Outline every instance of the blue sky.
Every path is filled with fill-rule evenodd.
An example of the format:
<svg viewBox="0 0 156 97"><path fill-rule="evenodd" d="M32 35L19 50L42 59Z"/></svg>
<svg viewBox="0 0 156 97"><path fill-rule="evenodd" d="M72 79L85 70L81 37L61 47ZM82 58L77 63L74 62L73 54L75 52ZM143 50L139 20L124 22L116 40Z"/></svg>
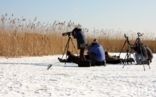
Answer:
<svg viewBox="0 0 156 97"><path fill-rule="evenodd" d="M0 14L8 13L9 14L13 14L18 17L23 17L21 16L32 19L31 18L37 17L39 21L43 21L48 22L48 21L52 22L56 20L61 21L67 21L71 20L77 23L79 23L85 27L89 28L93 28L102 29L100 28L109 29L119 29L123 31L127 31L146 32L156 32L156 0L1 0L0 7Z"/></svg>

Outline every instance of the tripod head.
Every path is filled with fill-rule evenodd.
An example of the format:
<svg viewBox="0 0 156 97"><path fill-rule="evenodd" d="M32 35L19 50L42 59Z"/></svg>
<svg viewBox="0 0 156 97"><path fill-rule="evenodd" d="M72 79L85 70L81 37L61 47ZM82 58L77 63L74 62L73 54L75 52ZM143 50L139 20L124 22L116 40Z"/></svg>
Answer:
<svg viewBox="0 0 156 97"><path fill-rule="evenodd" d="M124 36L127 40L128 36L125 34L124 35Z"/></svg>
<svg viewBox="0 0 156 97"><path fill-rule="evenodd" d="M129 45L130 45L129 38L125 33L124 36L126 40L125 40L128 44Z"/></svg>
<svg viewBox="0 0 156 97"><path fill-rule="evenodd" d="M143 36L143 33L138 32L137 34L138 38L137 36L135 43L140 44L142 44L140 37Z"/></svg>
<svg viewBox="0 0 156 97"><path fill-rule="evenodd" d="M143 34L143 33L138 32L138 34L137 32L138 38L139 38L144 35Z"/></svg>

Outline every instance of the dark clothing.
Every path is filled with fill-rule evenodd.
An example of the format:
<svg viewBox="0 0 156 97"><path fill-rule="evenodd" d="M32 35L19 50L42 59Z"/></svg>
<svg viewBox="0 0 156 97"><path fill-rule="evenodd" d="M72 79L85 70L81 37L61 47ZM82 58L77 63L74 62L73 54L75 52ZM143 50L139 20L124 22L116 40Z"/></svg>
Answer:
<svg viewBox="0 0 156 97"><path fill-rule="evenodd" d="M84 54L85 48L81 48L80 51L80 56L81 60L85 60L85 58Z"/></svg>
<svg viewBox="0 0 156 97"><path fill-rule="evenodd" d="M146 64L147 63L148 64L153 61L152 60L153 57L151 49L143 44L139 38L137 38L135 44L134 42L134 46L131 48L134 49L135 53L135 60L137 64Z"/></svg>
<svg viewBox="0 0 156 97"><path fill-rule="evenodd" d="M87 44L85 35L84 34L82 31L80 31L76 33L76 35L77 45L78 49L85 48L86 44Z"/></svg>
<svg viewBox="0 0 156 97"><path fill-rule="evenodd" d="M74 28L72 32L72 36L76 39L77 43L77 48L80 49L80 53L78 54L80 54L80 58L83 60L85 60L84 53L87 43L86 38L83 31L79 28Z"/></svg>
<svg viewBox="0 0 156 97"><path fill-rule="evenodd" d="M107 51L106 53L105 51L106 63L109 64L117 64L121 63L121 60L123 60L119 58L114 56L110 56Z"/></svg>
<svg viewBox="0 0 156 97"><path fill-rule="evenodd" d="M148 47L146 47L147 52L148 56L148 59L151 63L153 58L152 50Z"/></svg>
<svg viewBox="0 0 156 97"><path fill-rule="evenodd" d="M143 59L148 59L148 55L147 52L148 54L146 47L142 42L140 39L141 38L137 38L135 43L134 44L133 48L136 54L141 55L143 57L145 58Z"/></svg>
<svg viewBox="0 0 156 97"><path fill-rule="evenodd" d="M143 49L142 53L138 53L136 50L135 55L135 59L137 64L148 64L152 62L153 56L152 52L150 48L146 46L144 46L144 51Z"/></svg>
<svg viewBox="0 0 156 97"><path fill-rule="evenodd" d="M87 44L86 37L84 34L84 32L82 32L82 30L78 28L75 28L72 32L73 37L76 39L77 43L77 47L78 49L85 48L86 44Z"/></svg>
<svg viewBox="0 0 156 97"><path fill-rule="evenodd" d="M138 53L138 54L142 54L143 56L147 57L147 53L146 48L143 44L138 44L134 46L134 51Z"/></svg>
<svg viewBox="0 0 156 97"><path fill-rule="evenodd" d="M74 63L78 64L78 67L84 67L97 66L105 66L105 64L106 66L105 61L97 62L99 61L92 61L90 60L88 55L85 55L85 59L87 60L83 60L79 57L72 54L68 55L68 58L66 59L59 59L60 62L63 62Z"/></svg>
<svg viewBox="0 0 156 97"><path fill-rule="evenodd" d="M104 61L99 62L97 61L92 61L91 64L91 66L103 66L101 65L105 66L106 64L106 62Z"/></svg>

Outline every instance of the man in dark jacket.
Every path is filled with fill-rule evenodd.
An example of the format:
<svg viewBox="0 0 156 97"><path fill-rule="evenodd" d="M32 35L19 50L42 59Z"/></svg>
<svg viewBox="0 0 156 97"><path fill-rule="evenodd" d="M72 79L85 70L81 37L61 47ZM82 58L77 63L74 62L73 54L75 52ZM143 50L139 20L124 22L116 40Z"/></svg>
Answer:
<svg viewBox="0 0 156 97"><path fill-rule="evenodd" d="M77 43L77 47L80 51L79 55L80 53L80 58L83 60L85 60L84 53L87 43L86 37L84 33L81 28L76 28L78 27L74 28L71 32L67 32L62 34L64 36L68 35L69 37L71 35L76 39Z"/></svg>
<svg viewBox="0 0 156 97"><path fill-rule="evenodd" d="M81 30L83 29L78 28L74 28L72 32L72 36L76 39L77 43L77 47L80 51L79 55L80 53L80 57L83 61L85 59L84 54L84 53L87 43L86 37L83 31Z"/></svg>

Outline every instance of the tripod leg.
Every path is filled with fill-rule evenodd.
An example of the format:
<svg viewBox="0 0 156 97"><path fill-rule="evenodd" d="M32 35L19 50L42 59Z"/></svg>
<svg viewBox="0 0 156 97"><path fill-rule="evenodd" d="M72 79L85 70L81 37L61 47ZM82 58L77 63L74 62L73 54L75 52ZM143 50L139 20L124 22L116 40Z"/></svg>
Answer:
<svg viewBox="0 0 156 97"><path fill-rule="evenodd" d="M142 66L143 64L143 68L145 72L145 65L143 61L143 55L141 53L141 58L139 62Z"/></svg>
<svg viewBox="0 0 156 97"><path fill-rule="evenodd" d="M145 65L143 64L144 72L145 70Z"/></svg>
<svg viewBox="0 0 156 97"><path fill-rule="evenodd" d="M147 65L149 66L149 69L151 69L149 60Z"/></svg>
<svg viewBox="0 0 156 97"><path fill-rule="evenodd" d="M151 69L150 64L148 64L149 68L150 69Z"/></svg>
<svg viewBox="0 0 156 97"><path fill-rule="evenodd" d="M77 49L76 51L76 46L75 46L73 41L71 37L70 40L71 38L71 42L77 54L78 54Z"/></svg>
<svg viewBox="0 0 156 97"><path fill-rule="evenodd" d="M145 72L145 66L146 62L144 61L147 61L145 55L142 53L144 53L143 50L144 52L143 48L144 50L143 45L142 46L140 43L139 48L141 52L141 61L140 59L141 63L142 65L143 63L144 70Z"/></svg>
<svg viewBox="0 0 156 97"><path fill-rule="evenodd" d="M62 59L69 48L69 43L70 39L69 37L65 47L62 57Z"/></svg>
<svg viewBox="0 0 156 97"><path fill-rule="evenodd" d="M123 67L121 68L124 68L125 67L125 63L123 63Z"/></svg>
<svg viewBox="0 0 156 97"><path fill-rule="evenodd" d="M122 51L126 43L126 41L125 41L120 51L119 56L120 57Z"/></svg>
<svg viewBox="0 0 156 97"><path fill-rule="evenodd" d="M124 60L129 58L128 49L125 56L125 57L123 60L123 69L125 66L127 62L128 65L128 61L126 60Z"/></svg>
<svg viewBox="0 0 156 97"><path fill-rule="evenodd" d="M128 57L128 50L127 52L124 59L123 58L122 64L123 62L123 67L122 67L123 69L126 64L125 59L129 58ZM121 53L123 50L127 42L127 40L125 40L123 45L120 51L119 56L120 58ZM128 65L128 62L127 63Z"/></svg>

